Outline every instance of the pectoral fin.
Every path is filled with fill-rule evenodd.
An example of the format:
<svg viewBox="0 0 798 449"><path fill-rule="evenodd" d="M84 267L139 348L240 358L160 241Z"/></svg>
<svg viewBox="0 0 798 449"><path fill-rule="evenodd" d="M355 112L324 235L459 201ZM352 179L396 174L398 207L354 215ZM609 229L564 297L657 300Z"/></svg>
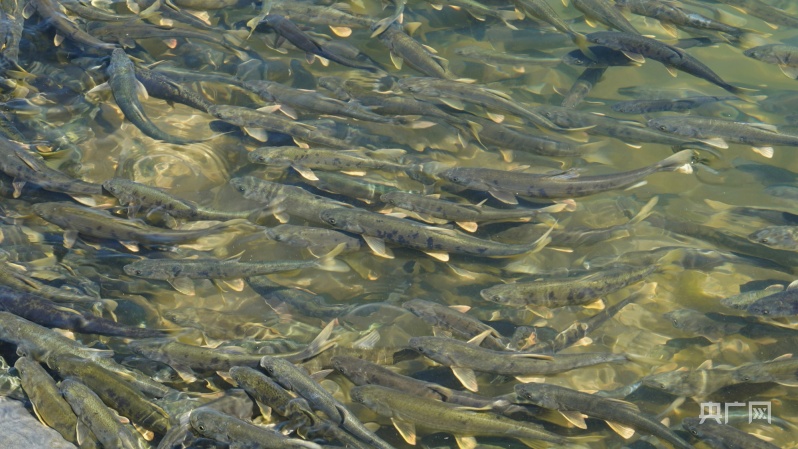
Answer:
<svg viewBox="0 0 798 449"><path fill-rule="evenodd" d="M478 385L475 372L472 369L459 367L450 367L454 375L461 383L464 387L470 391L474 392L478 392Z"/></svg>
<svg viewBox="0 0 798 449"><path fill-rule="evenodd" d="M304 167L297 165L291 165L292 168L304 178L313 181L318 181L319 179L315 174L310 168Z"/></svg>
<svg viewBox="0 0 798 449"><path fill-rule="evenodd" d="M560 414L569 422L575 426L582 429L586 429L587 427L584 418L586 417L581 412L575 411L560 411Z"/></svg>
<svg viewBox="0 0 798 449"><path fill-rule="evenodd" d="M371 250L377 255L385 258L392 259L395 257L390 250L386 248L384 240L374 237L363 235L362 237Z"/></svg>
<svg viewBox="0 0 798 449"><path fill-rule="evenodd" d="M620 424L616 422L610 421L606 421L609 427L618 434L625 439L629 439L634 435L635 431L634 429L628 426Z"/></svg>
<svg viewBox="0 0 798 449"><path fill-rule="evenodd" d="M189 278L185 277L179 277L173 278L167 280L173 288L179 292L186 295L191 296L195 296L195 289L193 281Z"/></svg>
<svg viewBox="0 0 798 449"><path fill-rule="evenodd" d="M460 449L473 449L477 447L477 442L474 437L466 436L455 436L455 439Z"/></svg>
<svg viewBox="0 0 798 449"><path fill-rule="evenodd" d="M396 417L392 417L391 420L392 423L396 429L407 443L411 445L416 445L416 434L415 425L411 422Z"/></svg>

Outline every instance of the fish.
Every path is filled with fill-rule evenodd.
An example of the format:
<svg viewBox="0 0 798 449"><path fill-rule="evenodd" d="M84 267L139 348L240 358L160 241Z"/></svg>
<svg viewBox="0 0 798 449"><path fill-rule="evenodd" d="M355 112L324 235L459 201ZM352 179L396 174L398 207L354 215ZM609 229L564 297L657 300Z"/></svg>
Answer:
<svg viewBox="0 0 798 449"><path fill-rule="evenodd" d="M180 103L193 108L207 113L212 103L196 91L185 86L175 81L167 75L141 66L134 66L136 79L143 85L148 95L161 99L171 103Z"/></svg>
<svg viewBox="0 0 798 449"><path fill-rule="evenodd" d="M729 5L745 14L760 18L772 26L783 26L793 28L798 27L798 17L790 14L784 10L768 4L759 0L719 0L721 3Z"/></svg>
<svg viewBox="0 0 798 449"><path fill-rule="evenodd" d="M233 347L227 348L223 347L211 348L185 344L170 338L132 340L128 346L136 354L170 365L186 380L195 380L193 369L209 372L218 371L228 371L235 366L241 366L258 367L263 355L245 352L241 348ZM335 343L329 340L335 321L331 321L319 334L316 338L303 349L297 352L280 354L279 357L299 361L310 358L331 347Z"/></svg>
<svg viewBox="0 0 798 449"><path fill-rule="evenodd" d="M474 133L483 144L516 151L528 152L544 156L561 157L583 156L602 144L579 144L569 141L556 139L550 135L544 136L538 135L535 130L520 126L496 123L491 120L469 115L467 120L474 129Z"/></svg>
<svg viewBox="0 0 798 449"><path fill-rule="evenodd" d="M692 446L667 427L642 413L634 404L628 402L606 398L550 384L527 383L515 385L515 391L520 400L552 410L557 410L575 425L581 428L587 428L584 419L584 415L591 417L605 420L611 428L624 438L631 438L636 430L653 435L662 440L667 441L677 448L684 449L691 449Z"/></svg>
<svg viewBox="0 0 798 449"><path fill-rule="evenodd" d="M717 74L704 64L681 49L641 35L612 31L589 33L585 38L590 42L624 52L633 60L642 62L647 58L661 62L666 68L680 70L710 82L744 99L748 97L750 90L731 85L725 81Z"/></svg>
<svg viewBox="0 0 798 449"><path fill-rule="evenodd" d="M91 196L103 194L101 185L74 179L59 171L47 166L42 156L27 149L21 144L0 135L0 171L12 178L13 194L15 198L21 196L23 187L28 183L36 185L48 191L65 193L89 204L97 204Z"/></svg>
<svg viewBox="0 0 798 449"><path fill-rule="evenodd" d="M279 47L279 40L287 40L296 47L308 54L308 62L312 62L315 55L349 67L353 67L371 71L375 69L371 66L358 64L351 60L341 57L336 53L314 39L308 34L300 29L293 21L280 14L270 13L261 19L260 23L265 23L270 28L276 32L279 38L275 46Z"/></svg>
<svg viewBox="0 0 798 449"><path fill-rule="evenodd" d="M165 213L174 218L183 218L195 220L222 220L245 219L263 210L259 209L239 212L214 210L202 207L193 202L175 197L168 192L164 190L122 178L112 178L102 183L103 189L118 199L121 204L128 206L128 216L134 216L143 207L151 212L159 211Z"/></svg>
<svg viewBox="0 0 798 449"><path fill-rule="evenodd" d="M35 213L44 219L66 230L64 241L66 246L71 246L79 235L86 237L117 240L136 250L138 243L148 245L162 245L177 244L195 241L202 237L235 224L242 223L235 220L203 229L187 230L170 230L153 227L137 222L115 217L105 212L62 202L37 203L33 208Z"/></svg>
<svg viewBox="0 0 798 449"><path fill-rule="evenodd" d="M78 417L83 427L90 429L97 438L103 447L126 449L145 449L149 447L148 443L133 429L123 425L117 420L116 416L100 399L94 392L81 382L71 379L64 379L59 386L60 390L64 397Z"/></svg>
<svg viewBox="0 0 798 449"><path fill-rule="evenodd" d="M647 113L668 111L679 112L694 109L709 103L739 100L733 96L695 96L682 99L637 100L627 101L615 103L610 107L613 111L631 114L643 114Z"/></svg>
<svg viewBox="0 0 798 449"><path fill-rule="evenodd" d="M453 336L468 340L484 333L488 332L482 342L487 348L504 351L507 347L507 343L503 336L491 326L462 312L463 307L448 307L437 303L417 298L403 303L402 307L408 310L432 326L451 332Z"/></svg>
<svg viewBox="0 0 798 449"><path fill-rule="evenodd" d="M192 428L202 436L226 443L233 443L237 445L249 445L263 448L276 449L282 448L301 449L318 449L322 447L315 443L285 436L277 432L247 422L210 408L201 407L192 411L189 416L189 422Z"/></svg>
<svg viewBox="0 0 798 449"><path fill-rule="evenodd" d="M360 440L379 449L392 449L393 447L364 426L344 405L339 402L324 388L288 361L270 356L264 356L261 360L260 366L265 370L266 374L283 387L304 397L312 407L323 412L331 421L345 429Z"/></svg>
<svg viewBox="0 0 798 449"><path fill-rule="evenodd" d="M23 10L23 15L26 19L31 16L34 9L48 24L53 26L58 32L54 40L56 46L60 45L66 38L92 49L102 50L106 51L118 48L116 45L102 41L95 36L82 30L60 10L60 4L55 3L50 0L34 0L27 5Z"/></svg>
<svg viewBox="0 0 798 449"><path fill-rule="evenodd" d="M648 126L663 132L675 134L697 140L719 148L728 148L728 142L740 143L752 146L755 152L767 158L771 158L774 153L773 145L798 146L798 136L794 135L779 133L777 128L772 125L749 122L740 122L726 119L694 116L687 117L661 117L648 120Z"/></svg>
<svg viewBox="0 0 798 449"><path fill-rule="evenodd" d="M139 95L147 97L146 89L137 78L134 65L123 49L117 48L113 50L107 71L108 75L108 85L117 104L127 119L146 135L154 139L181 145L198 142L199 141L180 138L169 134L161 130L145 115L143 107L139 101Z"/></svg>
<svg viewBox="0 0 798 449"><path fill-rule="evenodd" d="M216 118L240 127L249 135L260 142L269 141L266 131L287 134L302 144L306 141L330 147L352 149L353 145L340 139L319 133L317 127L304 123L285 119L261 110L252 109L244 107L218 104L209 108L208 112Z"/></svg>
<svg viewBox="0 0 798 449"><path fill-rule="evenodd" d="M563 211L568 206L564 204L558 204L537 209L499 209L478 205L464 204L443 200L434 196L428 196L406 192L394 191L381 195L381 201L393 207L417 213L423 217L431 217L455 222L462 228L470 232L477 231L477 223L492 221L532 221L541 216L545 218L547 213L555 213Z"/></svg>
<svg viewBox="0 0 798 449"><path fill-rule="evenodd" d="M516 20L523 20L524 14L517 10L512 11L508 10L502 10L485 5L475 0L448 0L445 5L457 10L464 10L478 21L485 21L487 17L493 17L503 22L506 26L512 30L518 30L515 26L509 23L509 21ZM442 6L430 0L434 9L442 9Z"/></svg>
<svg viewBox="0 0 798 449"><path fill-rule="evenodd" d="M305 149L297 147L262 147L251 151L248 155L249 161L254 163L282 167L291 167L303 177L312 181L318 179L312 169L340 172L347 174L364 175L366 169L400 172L408 169L407 165L389 160L378 158L378 156L387 157L395 156L396 151L379 150L366 152L355 150L340 150L316 147Z"/></svg>
<svg viewBox="0 0 798 449"><path fill-rule="evenodd" d="M78 445L76 430L78 419L69 404L65 401L54 380L39 363L27 357L19 357L14 365L20 376L21 384L33 407L37 417L42 423L55 430L68 441ZM86 448L100 446L90 435L86 435L83 442Z"/></svg>
<svg viewBox="0 0 798 449"><path fill-rule="evenodd" d="M525 16L541 20L549 24L559 31L569 36L576 45L588 55L591 55L585 35L575 31L565 23L545 0L512 0L518 10L522 12Z"/></svg>
<svg viewBox="0 0 798 449"><path fill-rule="evenodd" d="M767 44L745 50L743 54L751 58L764 62L772 64L777 64L786 76L793 79L798 79L798 47L782 44Z"/></svg>
<svg viewBox="0 0 798 449"><path fill-rule="evenodd" d="M455 80L451 80L423 77L400 78L398 85L400 89L416 97L421 97L425 99L435 99L455 109L461 110L465 107L462 102L475 103L489 110L508 112L523 118L541 128L561 131L567 129L559 126L542 116L533 109L528 108L514 101L512 97L504 92L478 85ZM504 117L500 113L488 112L489 118L500 123Z"/></svg>
<svg viewBox="0 0 798 449"><path fill-rule="evenodd" d="M627 357L621 354L593 353L572 354L552 356L522 352L496 351L479 347L474 344L444 337L422 336L409 339L409 346L423 355L443 365L451 368L455 376L468 390L475 392L479 389L474 371L515 376L522 379L531 376L542 376L555 374L581 367L604 363L625 362Z"/></svg>
<svg viewBox="0 0 798 449"><path fill-rule="evenodd" d="M410 36L397 24L394 23L384 28L386 29L377 35L379 41L390 50L391 61L399 70L405 62L411 68L429 77L444 79L452 79L456 77L448 70L448 61L432 52L430 47L424 46ZM383 28L381 24L375 23L371 28L373 32Z"/></svg>
<svg viewBox="0 0 798 449"><path fill-rule="evenodd" d="M263 203L274 210L276 218L282 223L286 223L291 216L317 223L323 223L318 214L325 210L351 207L351 205L313 194L300 187L276 183L249 176L230 179L230 183L236 191L240 193L246 198Z"/></svg>
<svg viewBox="0 0 798 449"><path fill-rule="evenodd" d="M361 209L353 208L349 209L340 208L325 210L319 213L320 219L334 228L361 235L369 247L378 255L389 255L385 247L386 241L419 250L441 261L448 261L448 253L487 257L505 257L538 251L544 247L547 242L547 234L532 243L511 245L477 238L452 230L423 225L409 220L378 214Z"/></svg>
<svg viewBox="0 0 798 449"><path fill-rule="evenodd" d="M475 412L456 405L405 393L378 385L363 385L352 388L349 393L353 401L364 405L384 417L389 418L400 434L411 445L416 444L417 438L416 426L435 431L453 433L460 449L476 447L474 436L489 436L517 438L530 447L540 447L541 441L563 445L568 444L571 440L545 430L537 424L514 420L488 412Z"/></svg>
<svg viewBox="0 0 798 449"><path fill-rule="evenodd" d="M164 435L170 427L170 418L165 411L145 397L142 393L133 388L121 378L89 360L67 355L60 355L49 358L47 362L49 367L55 371L62 379L76 378L89 387L107 405L137 423L159 435Z"/></svg>
<svg viewBox="0 0 798 449"><path fill-rule="evenodd" d="M298 433L304 435L309 439L316 438L335 439L350 447L365 449L369 447L334 423L323 419L316 415L304 399L295 397L270 378L259 371L248 367L233 367L230 371L231 376L237 383L243 389L254 398L256 402L263 407L267 407L290 420L290 427L295 427Z"/></svg>
<svg viewBox="0 0 798 449"><path fill-rule="evenodd" d="M732 321L716 320L709 317L705 313L690 309L685 308L671 311L662 316L670 321L674 327L691 336L701 336L706 338L711 341L717 341L729 335L738 334L745 324Z"/></svg>
<svg viewBox="0 0 798 449"><path fill-rule="evenodd" d="M243 86L267 101L280 104L280 110L291 118L296 119L298 115L294 108L319 114L347 117L369 122L384 123L393 123L394 119L373 112L367 107L362 106L358 103L352 101L346 102L325 96L318 92L292 88L279 83L266 80L256 80L254 81L244 81Z"/></svg>
<svg viewBox="0 0 798 449"><path fill-rule="evenodd" d="M303 182L309 184L317 189L336 194L344 195L350 198L359 200L367 204L372 204L379 201L382 194L397 190L397 188L387 183L372 182L370 178L367 180L361 177L355 177L340 173L319 171L321 172L315 173L318 180L309 180L303 177Z"/></svg>
<svg viewBox="0 0 798 449"><path fill-rule="evenodd" d="M84 313L56 304L38 296L35 293L20 291L0 284L0 310L9 312L38 324L52 328L66 329L82 333L133 338L150 338L164 335L160 330L130 326L90 314Z"/></svg>
<svg viewBox="0 0 798 449"><path fill-rule="evenodd" d="M667 32L675 37L677 33L674 26L696 29L718 31L731 35L738 39L744 39L748 35L757 32L732 26L667 2L659 0L617 0L616 5L621 8L626 9L638 15L655 18L660 21L663 28Z"/></svg>
<svg viewBox="0 0 798 449"><path fill-rule="evenodd" d="M584 70L571 87L563 96L563 100L560 106L567 108L575 108L589 93L595 85L599 82L606 71L606 68L588 68Z"/></svg>
<svg viewBox="0 0 798 449"><path fill-rule="evenodd" d="M573 5L585 14L585 19L589 26L596 27L595 22L599 22L604 24L619 31L632 34L640 34L632 24L628 21L614 4L610 4L601 0L573 0Z"/></svg>
<svg viewBox="0 0 798 449"><path fill-rule="evenodd" d="M574 66L588 68L605 68L615 66L632 66L640 64L627 57L624 53L605 46L591 46L590 50L592 57L579 50L574 50L563 55L561 59L563 63Z"/></svg>
<svg viewBox="0 0 798 449"><path fill-rule="evenodd" d="M766 296L768 296L774 293L783 291L786 288L780 284L775 284L762 289L746 291L720 300L720 303L724 306L740 310L744 310L755 301Z"/></svg>
<svg viewBox="0 0 798 449"><path fill-rule="evenodd" d="M753 302L745 309L749 314L770 317L778 317L798 315L798 284L792 283L785 290L768 295Z"/></svg>
<svg viewBox="0 0 798 449"><path fill-rule="evenodd" d="M704 419L687 417L682 420L682 427L693 436L705 442L709 445L717 445L717 447L724 447L744 449L775 449L779 447L750 434L739 430L727 424L721 424L712 418Z"/></svg>
<svg viewBox="0 0 798 449"><path fill-rule="evenodd" d="M238 279L255 276L311 268L315 268L327 271L345 272L349 270L348 266L333 258L344 248L334 250L319 259L306 261L301 260L241 262L239 258L224 260L206 258L186 260L144 259L122 267L127 275L143 278L166 280L179 291L188 294L193 294L194 290L191 279Z"/></svg>
<svg viewBox="0 0 798 449"><path fill-rule="evenodd" d="M459 167L447 169L437 174L441 179L475 190L486 191L492 196L508 204L517 204L516 196L536 198L559 199L588 196L596 193L630 187L640 182L651 174L661 171L678 171L686 173L692 173L691 163L694 157L693 150L683 150L652 165L624 172L603 175L587 176L578 175L573 172L565 172L557 174L530 174L521 172L492 169Z"/></svg>

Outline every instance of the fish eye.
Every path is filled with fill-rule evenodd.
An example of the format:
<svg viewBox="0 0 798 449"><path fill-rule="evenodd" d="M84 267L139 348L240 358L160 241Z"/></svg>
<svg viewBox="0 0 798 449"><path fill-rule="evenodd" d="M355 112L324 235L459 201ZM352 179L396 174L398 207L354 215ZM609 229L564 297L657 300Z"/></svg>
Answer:
<svg viewBox="0 0 798 449"><path fill-rule="evenodd" d="M491 300L495 302L501 302L502 299L501 296L497 295L493 295L495 296L492 296Z"/></svg>
<svg viewBox="0 0 798 449"><path fill-rule="evenodd" d="M329 217L327 221L329 224L334 225L336 224L337 220L333 217Z"/></svg>
<svg viewBox="0 0 798 449"><path fill-rule="evenodd" d="M133 271L134 275L139 276L141 276L143 272L142 271L142 270L137 269Z"/></svg>
<svg viewBox="0 0 798 449"><path fill-rule="evenodd" d="M679 327L679 325L678 320L674 319L672 321L674 327Z"/></svg>
<svg viewBox="0 0 798 449"><path fill-rule="evenodd" d="M203 431L205 431L205 426L200 424L200 425L197 426L198 430Z"/></svg>
<svg viewBox="0 0 798 449"><path fill-rule="evenodd" d="M657 128L662 131L667 131L667 127L664 125L659 125Z"/></svg>
<svg viewBox="0 0 798 449"><path fill-rule="evenodd" d="M770 243L770 239L766 237L764 238L759 239L759 243L763 244L767 244Z"/></svg>
<svg viewBox="0 0 798 449"><path fill-rule="evenodd" d="M698 433L697 429L694 428L690 428L690 433L695 436L698 436Z"/></svg>

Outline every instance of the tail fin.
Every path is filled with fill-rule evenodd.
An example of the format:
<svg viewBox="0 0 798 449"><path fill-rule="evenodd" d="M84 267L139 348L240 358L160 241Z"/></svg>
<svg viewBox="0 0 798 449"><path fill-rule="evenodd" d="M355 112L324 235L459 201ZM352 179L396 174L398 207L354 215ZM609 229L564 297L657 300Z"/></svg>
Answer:
<svg viewBox="0 0 798 449"><path fill-rule="evenodd" d="M679 171L685 173L692 173L692 164L696 154L691 150L683 150L663 160L656 164L657 168L657 171Z"/></svg>
<svg viewBox="0 0 798 449"><path fill-rule="evenodd" d="M346 245L345 243L341 243L328 253L317 260L317 268L325 271L340 272L347 272L350 270L349 266L342 262L334 259L338 255L343 251Z"/></svg>

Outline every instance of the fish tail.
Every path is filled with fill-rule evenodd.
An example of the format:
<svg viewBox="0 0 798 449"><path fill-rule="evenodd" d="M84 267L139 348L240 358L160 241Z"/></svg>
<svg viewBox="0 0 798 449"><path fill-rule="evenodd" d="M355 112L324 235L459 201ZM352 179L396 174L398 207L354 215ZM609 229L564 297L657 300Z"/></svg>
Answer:
<svg viewBox="0 0 798 449"><path fill-rule="evenodd" d="M644 205L641 209L627 224L632 225L642 222L644 220L652 213L654 208L658 201L658 196L654 196L649 202Z"/></svg>
<svg viewBox="0 0 798 449"><path fill-rule="evenodd" d="M317 260L317 268L325 271L340 272L348 272L350 269L348 265L343 262L336 260L335 257L341 253L345 249L345 244L341 243L328 253Z"/></svg>
<svg viewBox="0 0 798 449"><path fill-rule="evenodd" d="M572 40L581 51L588 57L593 60L598 61L598 57L590 50L588 41L584 34L574 32L571 36Z"/></svg>
<svg viewBox="0 0 798 449"><path fill-rule="evenodd" d="M688 173L692 172L691 166L695 158L695 153L691 150L683 150L661 161L657 165L657 171L682 171Z"/></svg>
<svg viewBox="0 0 798 449"><path fill-rule="evenodd" d="M756 92L756 89L751 89L728 85L729 86L724 86L726 90L738 96L742 100L749 103L757 103L766 99L768 97L764 95L749 95L753 92Z"/></svg>

